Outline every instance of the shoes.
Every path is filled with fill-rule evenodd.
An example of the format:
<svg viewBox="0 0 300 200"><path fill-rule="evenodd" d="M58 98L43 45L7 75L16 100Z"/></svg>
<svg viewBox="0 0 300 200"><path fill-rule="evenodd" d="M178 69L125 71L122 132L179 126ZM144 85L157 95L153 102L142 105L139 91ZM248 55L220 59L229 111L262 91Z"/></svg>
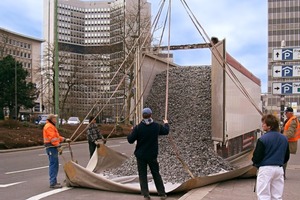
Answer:
<svg viewBox="0 0 300 200"><path fill-rule="evenodd" d="M50 188L55 188L53 189L62 188L62 185L59 183L54 184L56 185L50 185Z"/></svg>
<svg viewBox="0 0 300 200"><path fill-rule="evenodd" d="M163 200L167 199L167 195L165 194L163 195L159 195L160 199Z"/></svg>
<svg viewBox="0 0 300 200"><path fill-rule="evenodd" d="M145 195L144 198L146 200L146 199L149 200L152 198L148 195Z"/></svg>

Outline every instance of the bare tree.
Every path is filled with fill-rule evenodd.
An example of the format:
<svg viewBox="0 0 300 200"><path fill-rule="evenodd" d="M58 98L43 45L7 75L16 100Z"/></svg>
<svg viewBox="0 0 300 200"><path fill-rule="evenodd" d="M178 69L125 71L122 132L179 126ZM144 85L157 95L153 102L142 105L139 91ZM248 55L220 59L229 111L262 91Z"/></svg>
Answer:
<svg viewBox="0 0 300 200"><path fill-rule="evenodd" d="M124 88L126 101L125 118L126 119L125 123L129 125L129 118L127 118L130 114L132 98L134 97L134 87L135 75L134 71L135 59L137 48L142 48L142 44L146 47L150 46L151 40L149 36L151 31L151 17L148 9L149 5L145 0L139 0L139 4L135 1L126 4L126 8L125 16L118 14L113 22L115 27L119 27L122 32L120 35L120 39L123 43L124 53L123 60L119 60L119 63L113 63L118 67L123 61L126 57L126 61L124 63L123 70L119 73L126 73L127 78L124 84Z"/></svg>
<svg viewBox="0 0 300 200"><path fill-rule="evenodd" d="M73 87L76 83L78 78L77 74L80 69L81 68L77 66L81 66L80 61L73 62L72 59L71 54L66 51L61 50L59 53L58 65L59 71L59 77L63 77L59 83L59 98L60 114L62 118L66 116L65 109L68 102L68 98ZM49 110L54 110L55 94L55 83L54 79L56 71L54 65L54 56L55 48L53 44L48 44L44 52L44 56L43 58L47 66L44 67L45 71L44 75L46 79L44 85L45 85L44 89L49 89L46 92L51 99L47 99L47 104L53 107Z"/></svg>
<svg viewBox="0 0 300 200"><path fill-rule="evenodd" d="M67 114L69 109L77 108L71 103L76 101L76 96L80 93L84 94L88 93L88 98L84 103L90 102L90 104L96 103L95 100L101 99L102 95L112 94L112 90L116 89L121 79L125 74L126 80L118 89L113 101L119 103L117 100L123 99L123 104L127 105L125 116L129 116L131 102L133 95L132 91L134 83L134 77L133 65L136 48L132 50L133 45L137 43L137 37L141 45L147 34L139 29L148 29L150 33L150 13L140 11L148 10L149 4L146 0L139 0L140 4L137 4L136 0L128 0L125 5L116 4L111 10L110 44L99 46L89 46L79 47L80 51L75 55L84 57L81 59L73 59L74 53L78 49L62 49L64 45L71 48L76 48L76 45L63 44L59 46L59 71L67 72L65 75L60 73L59 76L61 77L60 88L63 87L60 91L60 107L62 115ZM53 108L54 96L54 53L54 47L49 44L45 52L44 61L47 65L44 69L48 72L43 75L47 79L46 82L52 86L53 90L47 92L50 96L48 104ZM113 80L109 81L109 77L104 77L103 80L99 80L106 73L112 74L118 70L122 63L122 69L118 73ZM109 72L100 72L100 68L109 68ZM88 87L88 91L79 87ZM150 40L145 43L150 46ZM127 58L123 65L124 58ZM117 113L121 110L120 108Z"/></svg>

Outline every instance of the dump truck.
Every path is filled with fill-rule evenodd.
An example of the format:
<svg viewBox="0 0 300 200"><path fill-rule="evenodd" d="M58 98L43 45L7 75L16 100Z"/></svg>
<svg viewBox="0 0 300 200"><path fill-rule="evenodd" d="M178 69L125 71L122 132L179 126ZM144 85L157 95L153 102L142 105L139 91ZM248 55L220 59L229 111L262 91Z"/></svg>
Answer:
<svg viewBox="0 0 300 200"><path fill-rule="evenodd" d="M169 182L165 183L166 192L180 192L210 184L234 178L254 175L255 170L252 166L251 157L251 152L254 148L257 139L260 135L261 117L260 80L252 74L236 60L225 51L225 39L212 46L211 85L211 136L215 152L224 159L227 159L235 166L233 170L218 173L207 176L192 176L189 180L173 183ZM67 162L64 167L68 180L68 184L72 186L87 187L97 189L122 192L128 192L139 193L138 175L126 176L109 176L103 173L111 168L119 167L129 159L120 152L116 152L109 148L103 144L95 152L87 166L83 167L72 161ZM166 70L166 67L178 67L174 64L171 65L162 59L146 56L146 63L156 66L152 69L148 67L141 67L141 86L145 102L154 84L156 75ZM150 185L150 193L155 192L155 188L152 181ZM189 168L188 164L181 168ZM153 62L158 62L157 66ZM201 154L200 151L195 154Z"/></svg>
<svg viewBox="0 0 300 200"><path fill-rule="evenodd" d="M261 125L261 111L262 107L261 94L261 81L256 77L228 53L225 51L225 39L215 45L212 49L212 125L212 138L215 143L216 150L223 158L236 157L244 153L253 149L255 145L257 137L259 137L261 133L260 129Z"/></svg>
<svg viewBox="0 0 300 200"><path fill-rule="evenodd" d="M261 83L259 79L248 70L226 51L226 41L225 39L215 44L212 48L210 44L186 45L195 48L211 47L211 104L212 130L211 135L214 142L216 152L224 158L235 157L243 154L253 149L257 139L261 134L260 128L261 128L262 107L261 94ZM169 63L165 60L151 57L151 55L147 55L144 65L148 67L142 67L143 81L143 100L146 101L154 81L156 75L166 70L168 64L170 69L179 66L173 63ZM158 63L153 65L153 62Z"/></svg>

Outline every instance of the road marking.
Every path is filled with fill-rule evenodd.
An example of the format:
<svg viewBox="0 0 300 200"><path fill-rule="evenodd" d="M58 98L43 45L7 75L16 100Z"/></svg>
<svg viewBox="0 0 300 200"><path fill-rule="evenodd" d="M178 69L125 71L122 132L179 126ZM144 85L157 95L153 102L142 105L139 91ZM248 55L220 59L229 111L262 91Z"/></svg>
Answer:
<svg viewBox="0 0 300 200"><path fill-rule="evenodd" d="M44 169L49 167L50 166L46 166L42 167L38 167L29 169L18 170L18 171L7 172L4 174L14 174L23 172L27 172L39 169Z"/></svg>
<svg viewBox="0 0 300 200"><path fill-rule="evenodd" d="M25 182L27 181L21 181L23 182L18 182L7 184L0 184L0 188L3 188L15 185L20 184Z"/></svg>
<svg viewBox="0 0 300 200"><path fill-rule="evenodd" d="M28 169L21 170L9 172L4 173L6 174L9 175L7 174L12 174L24 172L36 170L41 169L47 168L50 166L43 166L45 167L40 167Z"/></svg>
<svg viewBox="0 0 300 200"><path fill-rule="evenodd" d="M38 156L47 156L47 154L45 153L41 154L38 154ZM69 153L71 151L67 150L63 150L63 153Z"/></svg>
<svg viewBox="0 0 300 200"><path fill-rule="evenodd" d="M29 198L25 200L37 200L42 199L44 198L52 195L55 194L71 189L73 188L70 187L64 187L62 188L53 190L43 193L37 195Z"/></svg>
<svg viewBox="0 0 300 200"><path fill-rule="evenodd" d="M42 166L44 167L40 167L28 169L21 170L8 172L5 173L6 175L11 174L19 173L24 172L37 170L47 168L50 166ZM59 165L61 165L60 163Z"/></svg>

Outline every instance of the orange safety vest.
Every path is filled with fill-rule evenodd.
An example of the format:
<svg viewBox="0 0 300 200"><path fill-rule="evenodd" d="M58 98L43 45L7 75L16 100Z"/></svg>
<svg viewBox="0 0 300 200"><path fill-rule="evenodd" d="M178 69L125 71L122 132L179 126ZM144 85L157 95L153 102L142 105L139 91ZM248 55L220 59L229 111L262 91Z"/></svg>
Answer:
<svg viewBox="0 0 300 200"><path fill-rule="evenodd" d="M51 144L51 146L59 146L60 142L62 142L64 139L64 137L61 137L58 132L57 128L51 123L47 121L43 129L43 134L44 144Z"/></svg>
<svg viewBox="0 0 300 200"><path fill-rule="evenodd" d="M287 131L290 126L290 125L292 121L292 120L296 119L297 127L296 126L296 131L294 135L294 137L288 139L289 142L296 142L299 138L300 140L300 124L296 116L292 116L286 123L284 127L284 131Z"/></svg>

